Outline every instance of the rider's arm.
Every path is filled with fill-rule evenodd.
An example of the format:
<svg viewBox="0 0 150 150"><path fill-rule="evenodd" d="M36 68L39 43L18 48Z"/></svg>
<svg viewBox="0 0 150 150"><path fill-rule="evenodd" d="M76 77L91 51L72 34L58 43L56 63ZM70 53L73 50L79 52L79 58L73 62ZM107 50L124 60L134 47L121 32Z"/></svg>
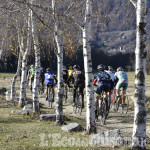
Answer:
<svg viewBox="0 0 150 150"><path fill-rule="evenodd" d="M93 85L96 85L97 79L96 77L93 82Z"/></svg>

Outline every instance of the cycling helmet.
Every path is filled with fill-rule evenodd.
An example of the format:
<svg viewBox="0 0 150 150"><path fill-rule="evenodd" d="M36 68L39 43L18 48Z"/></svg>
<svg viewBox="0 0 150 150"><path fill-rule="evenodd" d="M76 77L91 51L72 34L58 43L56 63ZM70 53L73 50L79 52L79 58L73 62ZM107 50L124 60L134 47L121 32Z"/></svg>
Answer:
<svg viewBox="0 0 150 150"><path fill-rule="evenodd" d="M108 66L108 70L111 71L113 71L113 67L112 66Z"/></svg>
<svg viewBox="0 0 150 150"><path fill-rule="evenodd" d="M46 72L50 72L51 70L52 69L48 68L47 67Z"/></svg>
<svg viewBox="0 0 150 150"><path fill-rule="evenodd" d="M76 65L75 66L74 64L73 69L80 69L80 66Z"/></svg>
<svg viewBox="0 0 150 150"><path fill-rule="evenodd" d="M101 71L104 71L105 68L103 64L101 64L97 66L97 69Z"/></svg>
<svg viewBox="0 0 150 150"><path fill-rule="evenodd" d="M70 66L69 69L72 70L72 66Z"/></svg>
<svg viewBox="0 0 150 150"><path fill-rule="evenodd" d="M35 65L31 65L30 68L35 68Z"/></svg>
<svg viewBox="0 0 150 150"><path fill-rule="evenodd" d="M104 70L108 70L108 66L104 66Z"/></svg>
<svg viewBox="0 0 150 150"><path fill-rule="evenodd" d="M122 67L118 67L117 70L118 71L123 71L123 68Z"/></svg>

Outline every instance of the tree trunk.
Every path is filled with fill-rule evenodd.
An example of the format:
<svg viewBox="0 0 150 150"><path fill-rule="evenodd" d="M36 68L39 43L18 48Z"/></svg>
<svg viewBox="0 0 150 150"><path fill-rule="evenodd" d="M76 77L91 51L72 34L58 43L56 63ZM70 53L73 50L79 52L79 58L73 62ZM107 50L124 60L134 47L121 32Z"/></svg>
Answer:
<svg viewBox="0 0 150 150"><path fill-rule="evenodd" d="M87 124L86 122L87 133L89 134L92 133L96 133L95 113L94 110L94 98L93 81L92 65L91 54L91 44L90 40L91 30L91 24L92 6L92 0L86 0L86 7L85 18L85 22L83 32L83 52L84 60L85 78L86 95L87 101L87 105L86 120Z"/></svg>
<svg viewBox="0 0 150 150"><path fill-rule="evenodd" d="M28 20L27 25L28 23L27 38L27 46L25 52L23 49L23 44L24 46L23 39L23 34L22 36L20 31L20 35L19 34L18 32L18 36L19 35L18 38L20 38L19 42L20 44L20 50L22 54L22 71L21 76L22 74L21 78L20 91L20 95L19 102L18 106L23 107L25 103L26 97L26 90L27 74L27 56L31 47L29 46L31 46L30 39L31 41L30 36L31 36L30 34L31 30L30 32L30 25L31 27L30 22L31 24L30 18L31 20L30 16L30 12L29 11L27 22Z"/></svg>
<svg viewBox="0 0 150 150"><path fill-rule="evenodd" d="M58 52L57 53L57 75L58 83L57 92L56 109L56 124L58 125L62 125L64 121L63 116L63 108L62 104L63 96L63 70L62 72L63 64L63 46L62 41L60 35L60 26L58 18L58 16L56 16L55 11L55 0L52 0L52 5L54 20L55 24L54 27L55 25L54 29L55 27L55 32L54 34L57 47Z"/></svg>
<svg viewBox="0 0 150 150"><path fill-rule="evenodd" d="M21 52L19 52L18 62L17 71L14 77L13 78L11 88L11 96L10 96L12 101L14 101L15 97L15 92L16 94L15 88L16 80L21 70L21 65L22 57L21 59L22 55L21 57Z"/></svg>
<svg viewBox="0 0 150 150"><path fill-rule="evenodd" d="M27 74L27 61L26 57L27 59L26 54L24 54L22 61L22 69L21 78L20 91L19 106L19 107L23 107L25 103L26 97L26 88Z"/></svg>
<svg viewBox="0 0 150 150"><path fill-rule="evenodd" d="M39 84L40 70L40 51L37 35L37 31L35 21L35 19L33 15L33 11L31 10L30 9L31 13L31 17L32 31L32 35L34 44L35 56L35 73L34 77L33 92L33 111L35 112L39 112L40 110L39 104L38 93ZM31 5L33 2L33 0L31 0Z"/></svg>
<svg viewBox="0 0 150 150"><path fill-rule="evenodd" d="M134 111L134 124L133 131L132 148L139 149L145 149L146 147L146 111L145 87L145 74L146 56L146 48L145 50L146 44L145 46L146 38L146 0L138 0L135 6L136 6L137 24L136 43L136 49L135 53L136 57L135 78L135 92Z"/></svg>

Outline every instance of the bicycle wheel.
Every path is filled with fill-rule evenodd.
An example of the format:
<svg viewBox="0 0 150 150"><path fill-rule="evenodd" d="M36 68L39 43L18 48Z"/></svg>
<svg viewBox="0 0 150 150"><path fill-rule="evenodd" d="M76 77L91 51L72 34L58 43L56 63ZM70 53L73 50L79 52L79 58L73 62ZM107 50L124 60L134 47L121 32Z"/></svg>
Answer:
<svg viewBox="0 0 150 150"><path fill-rule="evenodd" d="M106 104L104 100L101 105L101 116L100 114L101 118L101 124L104 125L106 120L106 115L107 111L106 108Z"/></svg>
<svg viewBox="0 0 150 150"><path fill-rule="evenodd" d="M40 95L42 95L42 83L40 81L38 90Z"/></svg>
<svg viewBox="0 0 150 150"><path fill-rule="evenodd" d="M127 114L128 110L129 103L128 96L126 95L124 95L123 98L122 111L122 113Z"/></svg>
<svg viewBox="0 0 150 150"><path fill-rule="evenodd" d="M119 112L119 108L121 100L121 96L120 96L118 97L117 98L117 99L115 103L115 112Z"/></svg>
<svg viewBox="0 0 150 150"><path fill-rule="evenodd" d="M106 99L105 102L106 102L107 114L108 115L110 110L111 104L111 96L107 95L105 99Z"/></svg>
<svg viewBox="0 0 150 150"><path fill-rule="evenodd" d="M82 110L82 94L78 94L78 105L77 103L78 114L80 114L81 116Z"/></svg>
<svg viewBox="0 0 150 150"><path fill-rule="evenodd" d="M52 96L51 87L49 85L48 90L48 105L51 109L52 107Z"/></svg>

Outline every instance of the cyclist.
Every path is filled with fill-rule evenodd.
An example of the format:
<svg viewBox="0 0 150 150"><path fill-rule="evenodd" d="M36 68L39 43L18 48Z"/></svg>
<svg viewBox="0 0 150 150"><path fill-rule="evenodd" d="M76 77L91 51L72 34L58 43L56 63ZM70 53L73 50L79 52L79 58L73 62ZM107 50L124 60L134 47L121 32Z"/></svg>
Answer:
<svg viewBox="0 0 150 150"><path fill-rule="evenodd" d="M105 71L106 72L110 75L112 83L111 84L111 91L112 93L114 82L114 77L113 68L110 66L108 66L106 71L106 68Z"/></svg>
<svg viewBox="0 0 150 150"><path fill-rule="evenodd" d="M73 83L74 83L73 73L73 69L72 66L70 66L68 72L68 80L69 78L68 83L68 87L70 87L71 88Z"/></svg>
<svg viewBox="0 0 150 150"><path fill-rule="evenodd" d="M73 71L72 65L71 67L70 65L68 72L68 77L72 75Z"/></svg>
<svg viewBox="0 0 150 150"><path fill-rule="evenodd" d="M76 91L79 86L79 93L83 94L82 95L82 108L84 108L84 95L83 91L85 86L85 77L83 73L81 72L80 67L81 66L75 65L73 67L73 76L74 80L73 91L73 104L71 105L75 106ZM68 80L68 83L71 78L71 75Z"/></svg>
<svg viewBox="0 0 150 150"><path fill-rule="evenodd" d="M110 106L111 100L112 102L111 96L114 91L113 92L114 88L114 77L113 68L110 66L108 66L106 71L106 68L105 71L106 72L110 75L111 81L111 88L108 94L109 96L109 100L110 100L109 104L109 108L110 110Z"/></svg>
<svg viewBox="0 0 150 150"><path fill-rule="evenodd" d="M34 65L31 65L29 70L28 73L27 79L28 79L30 86L30 90L32 90L32 82L34 81L35 67ZM30 81L29 82L29 80L30 80Z"/></svg>
<svg viewBox="0 0 150 150"><path fill-rule="evenodd" d="M127 93L126 92L128 85L128 77L126 73L127 72L124 72L122 67L118 67L117 70L117 71L114 76L115 78L115 83L117 80L116 89L116 95L119 96L120 96L120 92L119 91L121 90L119 90L122 86L123 88L123 92L122 90L123 94L122 92L123 95Z"/></svg>
<svg viewBox="0 0 150 150"><path fill-rule="evenodd" d="M98 108L98 102L99 98L101 95L102 90L106 91L104 92L109 92L111 88L111 81L112 83L110 75L106 72L104 71L105 67L105 66L101 64L97 66L97 68L99 71L98 73L94 75L94 80L93 84L96 85L97 80L98 81L97 90L96 88L95 95L96 93L95 100L95 118L98 119L98 110L97 112Z"/></svg>
<svg viewBox="0 0 150 150"><path fill-rule="evenodd" d="M54 97L55 95L54 88L57 83L57 80L54 74L52 73L50 68L48 68L47 67L46 72L44 75L45 80L46 78L46 83L45 84L47 88L46 89L46 93L49 93L48 92L48 85L49 83L52 84L52 88L53 98L52 102L54 102ZM48 99L48 95L46 94L46 102ZM55 82L56 82L56 83L55 84Z"/></svg>
<svg viewBox="0 0 150 150"><path fill-rule="evenodd" d="M63 66L63 80L64 86L66 90L67 91L68 77L68 71L66 67L67 66ZM67 94L66 97L67 99ZM68 92L66 92L66 93L67 93Z"/></svg>

